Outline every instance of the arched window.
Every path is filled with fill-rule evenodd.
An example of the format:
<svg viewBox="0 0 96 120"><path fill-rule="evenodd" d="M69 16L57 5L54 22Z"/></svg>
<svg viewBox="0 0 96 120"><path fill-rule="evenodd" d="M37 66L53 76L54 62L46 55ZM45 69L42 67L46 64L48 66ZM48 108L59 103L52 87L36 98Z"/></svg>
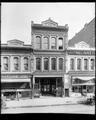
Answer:
<svg viewBox="0 0 96 120"><path fill-rule="evenodd" d="M36 49L41 49L41 37L40 36L36 36Z"/></svg>
<svg viewBox="0 0 96 120"><path fill-rule="evenodd" d="M56 49L56 39L57 38L53 37L51 39L51 49Z"/></svg>
<svg viewBox="0 0 96 120"><path fill-rule="evenodd" d="M48 37L44 37L43 40L43 49L48 49L49 45L49 41Z"/></svg>
<svg viewBox="0 0 96 120"><path fill-rule="evenodd" d="M44 70L48 70L49 68L49 59L48 58L44 58Z"/></svg>
<svg viewBox="0 0 96 120"><path fill-rule="evenodd" d="M74 59L72 57L70 60L70 70L74 70Z"/></svg>
<svg viewBox="0 0 96 120"><path fill-rule="evenodd" d="M63 38L59 38L59 49L63 49Z"/></svg>
<svg viewBox="0 0 96 120"><path fill-rule="evenodd" d="M28 58L26 57L24 57L24 70L28 70Z"/></svg>
<svg viewBox="0 0 96 120"><path fill-rule="evenodd" d="M91 70L94 70L95 68L95 60L93 59L91 59L90 63L91 61Z"/></svg>
<svg viewBox="0 0 96 120"><path fill-rule="evenodd" d="M51 66L52 70L56 70L56 58L52 58L51 61Z"/></svg>
<svg viewBox="0 0 96 120"><path fill-rule="evenodd" d="M14 70L17 71L19 70L19 58L18 57L14 57Z"/></svg>
<svg viewBox="0 0 96 120"><path fill-rule="evenodd" d="M77 70L81 70L81 59L77 59Z"/></svg>
<svg viewBox="0 0 96 120"><path fill-rule="evenodd" d="M59 70L63 70L63 58L59 58Z"/></svg>
<svg viewBox="0 0 96 120"><path fill-rule="evenodd" d="M88 59L84 59L84 70L88 70Z"/></svg>
<svg viewBox="0 0 96 120"><path fill-rule="evenodd" d="M8 71L8 57L4 57L3 60L4 70L7 71Z"/></svg>
<svg viewBox="0 0 96 120"><path fill-rule="evenodd" d="M41 58L36 58L36 70L41 70Z"/></svg>

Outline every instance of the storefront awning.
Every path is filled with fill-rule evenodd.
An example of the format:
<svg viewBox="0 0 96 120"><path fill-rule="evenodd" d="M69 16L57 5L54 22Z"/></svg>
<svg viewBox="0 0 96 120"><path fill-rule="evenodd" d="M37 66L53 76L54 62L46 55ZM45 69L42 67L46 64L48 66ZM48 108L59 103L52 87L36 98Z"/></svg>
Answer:
<svg viewBox="0 0 96 120"><path fill-rule="evenodd" d="M80 86L85 85L89 85L89 86L91 85L95 85L95 83L84 83L80 84L72 84L72 86L77 86L80 85L78 86L82 85Z"/></svg>
<svg viewBox="0 0 96 120"><path fill-rule="evenodd" d="M5 82L3 83L5 83L9 82L7 83L11 82L13 83L14 82L30 82L30 79L1 79L1 83Z"/></svg>
<svg viewBox="0 0 96 120"><path fill-rule="evenodd" d="M77 79L76 78L78 79L85 80L91 80L95 78L96 77L73 77L73 79Z"/></svg>

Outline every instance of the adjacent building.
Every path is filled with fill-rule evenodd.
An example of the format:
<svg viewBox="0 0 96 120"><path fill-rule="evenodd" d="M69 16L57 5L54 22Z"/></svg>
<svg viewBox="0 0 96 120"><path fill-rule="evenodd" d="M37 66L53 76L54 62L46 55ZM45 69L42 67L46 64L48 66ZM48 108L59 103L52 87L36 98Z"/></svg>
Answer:
<svg viewBox="0 0 96 120"><path fill-rule="evenodd" d="M91 92L95 92L95 79L96 81L95 76L95 17L90 23L86 24L85 25L83 29L79 32L70 40L69 40L68 44L67 55L67 71L70 77L72 87L72 91L75 92L82 92L82 90L85 90L90 93Z"/></svg>
<svg viewBox="0 0 96 120"><path fill-rule="evenodd" d="M31 45L25 45L23 41L17 40L9 40L6 44L2 44L1 47L1 88L5 95L9 95L9 92L14 92L18 91L22 93L22 96L32 96L33 92L35 89L39 89L42 96L43 95L69 96L73 92L83 92L81 91L86 88L87 92L94 92L95 86L95 45L94 47L95 39L95 33L94 35L95 27L95 19L93 19L90 23L85 25L85 27L70 40L68 42L68 25L62 26L58 25L58 23L54 21L49 18L48 20L44 21L40 24L37 24L32 21L31 24Z"/></svg>

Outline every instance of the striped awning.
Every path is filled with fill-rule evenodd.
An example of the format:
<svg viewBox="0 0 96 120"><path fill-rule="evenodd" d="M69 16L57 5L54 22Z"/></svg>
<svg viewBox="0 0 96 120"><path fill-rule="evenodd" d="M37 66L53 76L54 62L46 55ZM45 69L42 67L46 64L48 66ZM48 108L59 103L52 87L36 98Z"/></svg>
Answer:
<svg viewBox="0 0 96 120"><path fill-rule="evenodd" d="M76 76L78 77L73 77L73 79L74 79L78 78L76 79L87 80L85 81L90 80L91 80L95 78L96 77L80 77Z"/></svg>

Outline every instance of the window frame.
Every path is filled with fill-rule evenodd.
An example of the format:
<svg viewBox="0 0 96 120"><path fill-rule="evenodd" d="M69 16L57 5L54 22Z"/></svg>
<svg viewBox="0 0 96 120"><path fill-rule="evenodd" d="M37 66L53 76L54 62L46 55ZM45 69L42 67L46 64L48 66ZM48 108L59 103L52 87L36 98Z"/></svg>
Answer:
<svg viewBox="0 0 96 120"><path fill-rule="evenodd" d="M82 59L81 58L77 58L77 70L81 70L82 64ZM80 60L80 61L79 62L79 60Z"/></svg>
<svg viewBox="0 0 96 120"><path fill-rule="evenodd" d="M70 70L75 70L75 59L74 58L70 58ZM72 60L73 60L73 61L72 62Z"/></svg>
<svg viewBox="0 0 96 120"><path fill-rule="evenodd" d="M49 58L48 57L44 57L43 59L44 65L44 71L48 71L49 70ZM45 69L45 65L46 65L45 59L47 59L48 60L47 63L48 61L48 66L47 67L48 69Z"/></svg>
<svg viewBox="0 0 96 120"><path fill-rule="evenodd" d="M47 50L49 49L49 37L48 36L44 36L42 40L42 49ZM45 38L47 38L47 42L44 41ZM45 46L46 44L47 48Z"/></svg>
<svg viewBox="0 0 96 120"><path fill-rule="evenodd" d="M84 58L84 70L87 71L89 66L88 65L88 61L89 63L88 58ZM87 64L86 65L87 65L87 69L85 69L85 64L85 60L87 60Z"/></svg>
<svg viewBox="0 0 96 120"><path fill-rule="evenodd" d="M7 58L7 63L6 62L5 64L3 60L3 70L4 72L8 72L9 70L9 57L8 56L4 56L3 59L4 61L4 58ZM7 68L6 70L4 66L4 65L7 64Z"/></svg>
<svg viewBox="0 0 96 120"><path fill-rule="evenodd" d="M92 71L95 70L95 60L96 59L92 58L90 60L90 68ZM93 64L92 61L91 60L93 60ZM92 68L93 66L93 70Z"/></svg>
<svg viewBox="0 0 96 120"><path fill-rule="evenodd" d="M62 71L64 68L63 67L64 58L60 57L59 59L58 57L58 67L59 71ZM62 60L62 64L60 65L60 60L61 58ZM62 67L62 69L60 69L60 67L61 65Z"/></svg>
<svg viewBox="0 0 96 120"><path fill-rule="evenodd" d="M51 39L51 48L52 50L56 50L57 48L56 40L57 40L55 36L52 36ZM52 43L52 38L54 38L55 42L54 41L55 48L52 48L53 42ZM53 47L54 47L54 46L53 45Z"/></svg>
<svg viewBox="0 0 96 120"><path fill-rule="evenodd" d="M15 73L16 71L20 71L20 65L19 61L20 63L20 58L18 56L14 56L13 59L14 62L15 58L18 58L18 60L17 64L13 62L14 69ZM18 70L16 70L14 65L18 65Z"/></svg>
<svg viewBox="0 0 96 120"><path fill-rule="evenodd" d="M51 60L51 68L52 71L56 71L57 67L56 62L57 61L56 57L52 57ZM53 60L54 66L55 64L55 69L52 69L53 68L52 63L52 59L55 59L55 63Z"/></svg>
<svg viewBox="0 0 96 120"><path fill-rule="evenodd" d="M36 57L36 67L36 71L41 71L41 62L42 59L40 57ZM39 59L40 60L39 64L40 63L39 67L40 69L37 69L38 68L37 63L37 59Z"/></svg>
<svg viewBox="0 0 96 120"><path fill-rule="evenodd" d="M29 58L25 56L23 59L23 65L24 71L27 71L29 70ZM25 59L27 59L27 63L24 62ZM26 66L27 64L27 70L26 70L24 66Z"/></svg>
<svg viewBox="0 0 96 120"><path fill-rule="evenodd" d="M63 50L63 46L64 48L63 43L63 39L64 41L63 37L59 37L58 40L58 48L59 50ZM62 40L62 46L61 46L59 41ZM61 48L60 49L60 47L61 47Z"/></svg>
<svg viewBox="0 0 96 120"><path fill-rule="evenodd" d="M36 35L35 38L36 38L36 49L41 49L42 39L41 35ZM40 40L38 44L37 39L37 37L41 39L38 40ZM37 47L38 46L39 44L39 47Z"/></svg>

